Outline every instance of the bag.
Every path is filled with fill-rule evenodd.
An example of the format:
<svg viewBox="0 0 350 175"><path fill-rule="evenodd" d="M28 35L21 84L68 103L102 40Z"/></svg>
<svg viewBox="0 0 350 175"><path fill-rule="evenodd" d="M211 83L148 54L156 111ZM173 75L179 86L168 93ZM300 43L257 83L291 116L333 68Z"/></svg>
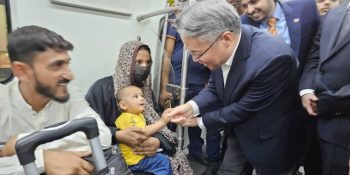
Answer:
<svg viewBox="0 0 350 175"><path fill-rule="evenodd" d="M160 147L164 150L161 153L172 157L176 152L176 147L175 147L176 145L168 140L167 138L160 133L156 133L156 134L152 136L158 138L160 142Z"/></svg>
<svg viewBox="0 0 350 175"><path fill-rule="evenodd" d="M114 175L132 175L133 173L129 169L117 145L112 145L109 149L105 150L104 153L108 168L102 170L98 172L93 172L93 175L107 175L105 174ZM87 157L83 158L88 161L92 164L94 165L94 161L91 154L91 156Z"/></svg>

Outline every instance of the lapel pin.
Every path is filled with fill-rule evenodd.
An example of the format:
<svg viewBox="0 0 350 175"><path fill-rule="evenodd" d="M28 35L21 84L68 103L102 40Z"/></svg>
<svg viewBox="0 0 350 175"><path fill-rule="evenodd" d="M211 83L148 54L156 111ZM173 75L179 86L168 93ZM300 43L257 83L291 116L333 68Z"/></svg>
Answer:
<svg viewBox="0 0 350 175"><path fill-rule="evenodd" d="M301 20L298 18L294 18L293 21L295 23L297 23Z"/></svg>

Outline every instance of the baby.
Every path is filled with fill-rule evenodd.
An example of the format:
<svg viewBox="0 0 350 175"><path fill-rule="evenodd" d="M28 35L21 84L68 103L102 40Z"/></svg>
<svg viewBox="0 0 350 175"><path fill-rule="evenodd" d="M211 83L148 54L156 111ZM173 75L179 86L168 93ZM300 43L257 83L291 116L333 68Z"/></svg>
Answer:
<svg viewBox="0 0 350 175"><path fill-rule="evenodd" d="M120 115L115 122L117 128L121 129L125 129L133 126L137 127L144 128L144 132L147 136L151 136L160 130L168 124L170 120L166 115L162 115L159 121L149 125L146 125L146 121L142 113L145 108L145 101L143 93L141 89L135 86L130 85L125 87L121 89L117 92L117 101L119 106L123 112ZM122 153L128 165L132 171L144 172L148 172L152 173L156 175L172 175L172 170L169 158L165 155L158 153L152 156L137 155L133 153L132 148L125 144L120 143L119 146Z"/></svg>

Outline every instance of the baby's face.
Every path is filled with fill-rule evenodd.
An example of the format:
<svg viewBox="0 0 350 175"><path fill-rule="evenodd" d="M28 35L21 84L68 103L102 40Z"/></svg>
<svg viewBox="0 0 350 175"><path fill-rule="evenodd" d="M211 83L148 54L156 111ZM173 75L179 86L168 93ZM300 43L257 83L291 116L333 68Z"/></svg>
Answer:
<svg viewBox="0 0 350 175"><path fill-rule="evenodd" d="M145 108L145 103L144 94L143 94L141 89L136 87L129 87L126 92L125 100L124 98L123 101L125 101L126 107L126 108L124 111L135 114L138 114L143 112Z"/></svg>
<svg viewBox="0 0 350 175"><path fill-rule="evenodd" d="M330 9L335 7L339 5L340 4L340 0L316 0L317 7L319 11L320 15L325 15Z"/></svg>

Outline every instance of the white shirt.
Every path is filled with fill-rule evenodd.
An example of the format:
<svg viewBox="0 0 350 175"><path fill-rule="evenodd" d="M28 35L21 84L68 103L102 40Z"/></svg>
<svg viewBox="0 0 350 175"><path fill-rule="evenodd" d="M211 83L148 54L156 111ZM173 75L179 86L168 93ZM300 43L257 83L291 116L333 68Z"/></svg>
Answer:
<svg viewBox="0 0 350 175"><path fill-rule="evenodd" d="M53 124L78 118L89 117L95 118L98 124L100 136L99 137L103 148L108 148L111 144L111 134L109 129L100 118L97 113L93 111L80 93L77 88L69 87L70 99L65 103L61 103L51 100L46 105L40 112L33 111L31 106L27 104L20 92L19 87L19 81L15 79L7 85L0 84L0 124L1 128L0 137L0 142L7 142L10 137L19 133L19 138L37 130L43 129L45 127ZM79 132L58 140L42 145L35 150L36 162L40 172L44 172L43 150L52 149L63 151L82 151L89 150L89 145L85 135L81 132ZM16 156L0 158L0 174L24 174L23 170L18 161Z"/></svg>
<svg viewBox="0 0 350 175"><path fill-rule="evenodd" d="M241 38L241 32L240 32L238 40L236 45L231 55L227 61L222 65L221 66L223 77L224 82L224 86L225 88L227 78L230 71L230 70L233 60L234 57L240 42ZM188 103L192 106L193 116L198 116L200 113L198 105L193 101L191 99ZM202 129L206 129L202 119L203 118L199 117L197 119L198 126Z"/></svg>

